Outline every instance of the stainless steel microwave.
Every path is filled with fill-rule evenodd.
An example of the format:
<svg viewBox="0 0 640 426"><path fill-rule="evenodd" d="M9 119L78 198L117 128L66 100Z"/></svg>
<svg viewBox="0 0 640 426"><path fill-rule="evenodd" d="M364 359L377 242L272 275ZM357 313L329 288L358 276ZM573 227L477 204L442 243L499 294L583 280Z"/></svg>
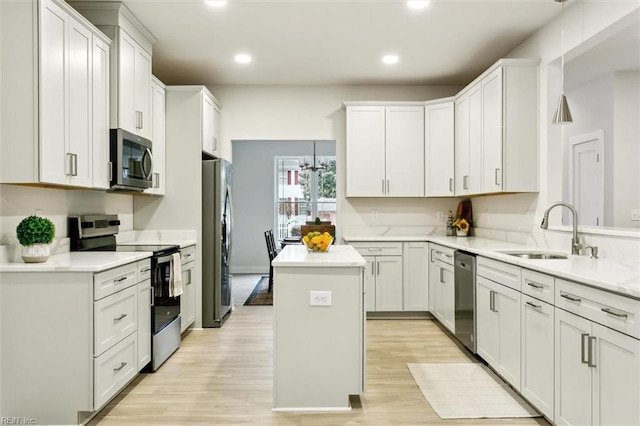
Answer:
<svg viewBox="0 0 640 426"><path fill-rule="evenodd" d="M141 137L122 129L110 129L110 158L112 170L111 177L111 190L118 191L133 191L140 192L152 186L153 169L152 142L149 140Z"/></svg>

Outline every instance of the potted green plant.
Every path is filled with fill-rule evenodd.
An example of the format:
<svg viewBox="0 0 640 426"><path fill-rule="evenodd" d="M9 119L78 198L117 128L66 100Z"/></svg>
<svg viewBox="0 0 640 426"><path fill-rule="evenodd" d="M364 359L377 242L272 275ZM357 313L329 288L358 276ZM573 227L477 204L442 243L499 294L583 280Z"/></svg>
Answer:
<svg viewBox="0 0 640 426"><path fill-rule="evenodd" d="M50 249L49 245L53 241L55 234L55 226L51 220L44 217L32 215L22 220L16 228L16 232L18 240L22 246L22 250L21 255L24 262L31 263L46 262L50 254Z"/></svg>

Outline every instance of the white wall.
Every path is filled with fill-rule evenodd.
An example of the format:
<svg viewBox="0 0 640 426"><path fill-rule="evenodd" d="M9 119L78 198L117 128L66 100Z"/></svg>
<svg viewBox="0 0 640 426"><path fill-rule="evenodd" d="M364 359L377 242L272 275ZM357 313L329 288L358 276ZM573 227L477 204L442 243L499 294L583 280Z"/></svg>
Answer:
<svg viewBox="0 0 640 426"><path fill-rule="evenodd" d="M344 230L389 226L436 226L445 224L436 220L436 211L455 210L457 199L426 199L422 198L408 199L373 199L345 198L345 138L346 134L345 113L341 105L345 101L423 101L450 96L458 91L460 87L410 86L218 86L209 88L223 104L221 129L224 157L233 160L230 141L253 140L336 140L337 180L337 234L343 235ZM378 211L377 221L372 219L371 210Z"/></svg>
<svg viewBox="0 0 640 426"><path fill-rule="evenodd" d="M133 195L107 193L102 191L82 190L70 190L40 187L0 184L0 244L10 246L10 257L15 258L15 249L18 244L16 236L16 227L24 217L35 214L37 209L41 210L41 215L49 218L53 221L56 228L56 239L68 237L67 217L71 215L97 213L119 213L122 224L119 228L123 231L133 230Z"/></svg>

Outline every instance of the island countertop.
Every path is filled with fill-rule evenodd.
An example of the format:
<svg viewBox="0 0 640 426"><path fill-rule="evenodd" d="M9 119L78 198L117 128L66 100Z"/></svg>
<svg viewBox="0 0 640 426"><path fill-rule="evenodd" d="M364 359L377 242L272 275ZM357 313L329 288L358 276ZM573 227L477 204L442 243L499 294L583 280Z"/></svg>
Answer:
<svg viewBox="0 0 640 426"><path fill-rule="evenodd" d="M305 246L301 244L299 245L287 245L277 256L272 262L273 267L366 267L366 260L350 245L332 245L327 252L307 252Z"/></svg>

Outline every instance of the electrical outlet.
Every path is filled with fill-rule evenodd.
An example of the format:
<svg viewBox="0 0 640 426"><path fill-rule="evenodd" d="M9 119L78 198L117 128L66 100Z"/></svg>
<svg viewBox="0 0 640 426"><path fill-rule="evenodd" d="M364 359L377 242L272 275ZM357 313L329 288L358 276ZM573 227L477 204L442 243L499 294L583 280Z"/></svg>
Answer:
<svg viewBox="0 0 640 426"><path fill-rule="evenodd" d="M332 291L310 291L310 306L332 306Z"/></svg>
<svg viewBox="0 0 640 426"><path fill-rule="evenodd" d="M437 220L440 221L444 221L444 211L437 211Z"/></svg>
<svg viewBox="0 0 640 426"><path fill-rule="evenodd" d="M631 211L631 221L640 221L640 209L634 209L632 210Z"/></svg>
<svg viewBox="0 0 640 426"><path fill-rule="evenodd" d="M371 220L376 221L378 218L378 211L376 210L371 210Z"/></svg>

